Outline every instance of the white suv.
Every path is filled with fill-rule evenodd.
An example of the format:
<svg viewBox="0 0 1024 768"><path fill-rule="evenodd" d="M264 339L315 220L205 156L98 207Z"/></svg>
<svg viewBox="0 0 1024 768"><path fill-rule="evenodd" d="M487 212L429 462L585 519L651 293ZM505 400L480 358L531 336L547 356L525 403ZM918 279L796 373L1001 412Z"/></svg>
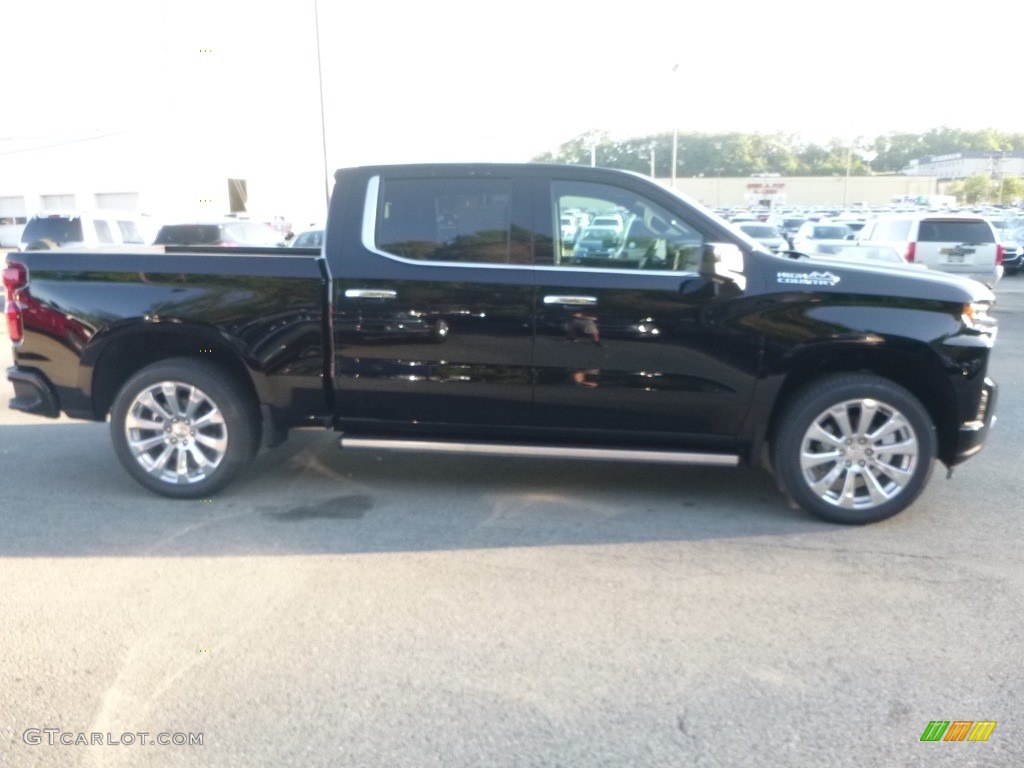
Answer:
<svg viewBox="0 0 1024 768"><path fill-rule="evenodd" d="M971 278L983 283L991 288L1003 275L1003 249L993 225L982 216L933 213L907 213L881 216L868 222L858 235L858 243L893 246L910 262L921 264L934 269Z"/></svg>
<svg viewBox="0 0 1024 768"><path fill-rule="evenodd" d="M40 250L65 247L98 248L113 246L146 244L141 224L137 214L100 210L93 212L82 212L56 211L42 212L31 217L25 227L20 240L20 250Z"/></svg>

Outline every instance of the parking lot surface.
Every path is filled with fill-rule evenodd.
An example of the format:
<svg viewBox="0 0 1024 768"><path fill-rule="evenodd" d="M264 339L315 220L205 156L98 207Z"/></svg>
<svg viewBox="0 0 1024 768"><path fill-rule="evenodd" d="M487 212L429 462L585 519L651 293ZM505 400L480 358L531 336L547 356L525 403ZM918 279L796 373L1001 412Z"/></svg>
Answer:
<svg viewBox="0 0 1024 768"><path fill-rule="evenodd" d="M206 501L172 501L148 494L129 479L115 459L106 425L26 417L8 410L9 384L0 385L0 763L17 766L858 766L1018 766L1024 764L1022 508L1019 477L1024 411L1024 278L1006 278L997 287L1000 332L991 374L1001 384L997 426L983 452L945 481L940 467L919 502L892 520L859 529L829 525L787 507L768 476L758 471L341 452L329 432L301 432L257 463L223 495ZM986 742L921 742L934 720L997 722ZM159 734L200 735L202 744L153 744ZM0 333L0 368L11 364L8 340Z"/></svg>

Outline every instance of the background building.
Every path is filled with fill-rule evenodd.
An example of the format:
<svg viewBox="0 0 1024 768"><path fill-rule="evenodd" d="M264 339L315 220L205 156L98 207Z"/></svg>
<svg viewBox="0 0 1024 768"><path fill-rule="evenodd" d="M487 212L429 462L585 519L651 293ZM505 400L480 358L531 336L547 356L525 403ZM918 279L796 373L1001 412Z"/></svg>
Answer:
<svg viewBox="0 0 1024 768"><path fill-rule="evenodd" d="M254 218L269 220L277 215L304 224L324 216L323 180L312 173L309 180L296 178L282 153L241 157L227 137L214 134L202 141L195 136L196 129L176 131L172 120L155 129L114 131L21 138L0 138L0 248L16 245L26 219L41 210L76 210L113 209L137 212L153 222L154 228L164 221L218 218L232 211L246 210Z"/></svg>
<svg viewBox="0 0 1024 768"><path fill-rule="evenodd" d="M909 176L929 176L938 178L940 181L964 179L976 176L986 176L995 180L1005 177L1024 177L1024 152L964 151L912 160L901 172Z"/></svg>
<svg viewBox="0 0 1024 768"><path fill-rule="evenodd" d="M936 177L885 176L739 177L677 177L674 188L712 208L728 206L816 206L889 205L897 198L936 195L938 186ZM672 188L671 179L663 178L657 181Z"/></svg>

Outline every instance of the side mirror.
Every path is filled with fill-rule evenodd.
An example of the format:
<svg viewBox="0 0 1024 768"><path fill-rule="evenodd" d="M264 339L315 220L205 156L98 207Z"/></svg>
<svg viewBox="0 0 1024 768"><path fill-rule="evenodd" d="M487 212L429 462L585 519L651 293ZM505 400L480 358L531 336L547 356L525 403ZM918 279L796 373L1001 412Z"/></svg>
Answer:
<svg viewBox="0 0 1024 768"><path fill-rule="evenodd" d="M743 252L738 246L726 243L709 243L704 246L699 271L701 277L718 284L729 282L733 283L741 290L745 289L744 262Z"/></svg>
<svg viewBox="0 0 1024 768"><path fill-rule="evenodd" d="M742 274L744 267L743 253L737 245L723 243L709 243L705 245L700 266L700 274L705 277L710 278L717 276L721 277L734 274Z"/></svg>

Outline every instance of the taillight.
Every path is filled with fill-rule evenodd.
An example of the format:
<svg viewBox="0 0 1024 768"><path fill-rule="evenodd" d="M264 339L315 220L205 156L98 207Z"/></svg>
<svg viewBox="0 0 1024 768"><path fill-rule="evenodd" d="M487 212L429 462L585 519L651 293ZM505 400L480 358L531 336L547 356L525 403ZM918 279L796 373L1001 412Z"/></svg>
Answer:
<svg viewBox="0 0 1024 768"><path fill-rule="evenodd" d="M17 293L21 289L27 287L27 270L25 266L19 263L13 262L6 265L2 273L2 278L5 291L5 314L7 322L8 334L12 343L19 343L23 337L23 327L21 313Z"/></svg>
<svg viewBox="0 0 1024 768"><path fill-rule="evenodd" d="M905 254L906 262L914 262L915 258L916 250L916 242L910 242L907 247Z"/></svg>
<svg viewBox="0 0 1024 768"><path fill-rule="evenodd" d="M1003 264L1004 256L1004 246L1001 244L997 244L996 251L996 264L999 265Z"/></svg>

